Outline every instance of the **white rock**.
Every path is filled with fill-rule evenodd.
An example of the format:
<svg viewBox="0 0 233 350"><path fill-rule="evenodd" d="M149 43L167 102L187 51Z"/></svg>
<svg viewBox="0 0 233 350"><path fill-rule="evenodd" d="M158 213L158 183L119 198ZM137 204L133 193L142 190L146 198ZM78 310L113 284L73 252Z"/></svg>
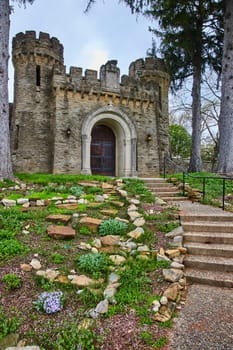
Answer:
<svg viewBox="0 0 233 350"><path fill-rule="evenodd" d="M1 201L3 205L7 207L11 207L16 205L16 201L14 200L6 199L2 199L2 201Z"/></svg>
<svg viewBox="0 0 233 350"><path fill-rule="evenodd" d="M95 254L98 253L98 249L94 247L92 247L91 250L91 252Z"/></svg>
<svg viewBox="0 0 233 350"><path fill-rule="evenodd" d="M36 200L36 206L44 206L45 205L45 201L43 200Z"/></svg>
<svg viewBox="0 0 233 350"><path fill-rule="evenodd" d="M179 269L183 270L184 269L184 265L174 261L171 263L171 268Z"/></svg>
<svg viewBox="0 0 233 350"><path fill-rule="evenodd" d="M138 199L132 198L130 201L131 204L138 205L140 204L140 201Z"/></svg>
<svg viewBox="0 0 233 350"><path fill-rule="evenodd" d="M101 248L102 244L101 245L101 240L97 238L93 240L95 241L92 242L92 246L98 249Z"/></svg>
<svg viewBox="0 0 233 350"><path fill-rule="evenodd" d="M37 259L32 259L30 263L30 264L35 270L39 270L41 268L41 264L39 260Z"/></svg>
<svg viewBox="0 0 233 350"><path fill-rule="evenodd" d="M160 300L160 304L163 305L167 305L168 304L168 300L166 296L162 296Z"/></svg>
<svg viewBox="0 0 233 350"><path fill-rule="evenodd" d="M127 210L128 212L128 213L132 211L137 211L138 209L136 205L133 204L129 206Z"/></svg>
<svg viewBox="0 0 233 350"><path fill-rule="evenodd" d="M18 200L17 198L17 203L18 205L22 205L29 202L29 199L25 198L19 198Z"/></svg>
<svg viewBox="0 0 233 350"><path fill-rule="evenodd" d="M140 227L144 225L145 223L145 219L142 217L138 218L132 223L136 226L139 227Z"/></svg>

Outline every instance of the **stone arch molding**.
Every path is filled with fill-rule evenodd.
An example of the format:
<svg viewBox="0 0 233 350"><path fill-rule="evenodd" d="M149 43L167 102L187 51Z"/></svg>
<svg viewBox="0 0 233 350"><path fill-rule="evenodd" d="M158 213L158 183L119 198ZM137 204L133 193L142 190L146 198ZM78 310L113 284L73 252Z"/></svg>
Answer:
<svg viewBox="0 0 233 350"><path fill-rule="evenodd" d="M116 138L116 162L115 166L116 170L116 176L127 177L133 177L137 176L136 163L136 151L137 135L135 125L125 113L119 109L113 106L108 106L99 109L89 115L84 119L81 132L82 136L82 174L91 174L91 133L94 126L100 124L110 127L114 133Z"/></svg>

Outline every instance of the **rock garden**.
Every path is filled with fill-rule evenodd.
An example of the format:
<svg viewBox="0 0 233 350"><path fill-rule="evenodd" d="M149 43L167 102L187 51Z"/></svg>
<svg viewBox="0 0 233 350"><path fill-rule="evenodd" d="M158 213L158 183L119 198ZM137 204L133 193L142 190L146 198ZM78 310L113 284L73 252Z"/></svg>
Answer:
<svg viewBox="0 0 233 350"><path fill-rule="evenodd" d="M161 200L154 198L141 180L133 179L111 179L102 177L34 175L22 175L13 183L0 181L0 350L18 346L20 350L32 346L42 350L81 350L101 349L105 350L146 349L167 349L169 345L169 334L173 320L185 297L185 282L183 260L186 252L182 245L182 239L177 210Z"/></svg>

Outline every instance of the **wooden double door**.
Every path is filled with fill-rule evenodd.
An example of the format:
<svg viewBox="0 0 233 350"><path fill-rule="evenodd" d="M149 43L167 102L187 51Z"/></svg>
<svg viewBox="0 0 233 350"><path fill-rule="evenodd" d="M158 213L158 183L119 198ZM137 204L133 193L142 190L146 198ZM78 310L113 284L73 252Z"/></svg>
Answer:
<svg viewBox="0 0 233 350"><path fill-rule="evenodd" d="M93 127L91 135L91 166L92 174L104 175L109 176L115 176L115 153L116 143L115 136L113 132L110 128L105 125L97 125Z"/></svg>

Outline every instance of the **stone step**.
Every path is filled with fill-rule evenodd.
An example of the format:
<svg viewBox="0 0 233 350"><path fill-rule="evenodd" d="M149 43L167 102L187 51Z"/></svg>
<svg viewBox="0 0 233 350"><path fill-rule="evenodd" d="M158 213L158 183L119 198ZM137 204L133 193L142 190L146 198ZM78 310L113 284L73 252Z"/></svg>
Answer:
<svg viewBox="0 0 233 350"><path fill-rule="evenodd" d="M215 271L233 272L233 258L228 258L211 256L195 255L196 256L190 255L186 255L184 261L184 266L188 268Z"/></svg>
<svg viewBox="0 0 233 350"><path fill-rule="evenodd" d="M167 184L168 183L164 182L162 183L148 183L145 185L149 188L157 189L165 187L170 188L176 188L175 186Z"/></svg>
<svg viewBox="0 0 233 350"><path fill-rule="evenodd" d="M183 235L184 242L196 242L210 244L208 243L228 244L232 244L233 246L233 233L227 233L207 232L185 232Z"/></svg>
<svg viewBox="0 0 233 350"><path fill-rule="evenodd" d="M203 284L206 284L214 286L225 287L232 288L233 286L233 273L231 272L213 271L203 270L199 270L188 268L187 268L185 272L186 277L188 282Z"/></svg>
<svg viewBox="0 0 233 350"><path fill-rule="evenodd" d="M163 196L159 198L163 199L165 201L171 201L175 202L180 201L185 201L189 198L182 196Z"/></svg>
<svg viewBox="0 0 233 350"><path fill-rule="evenodd" d="M164 192L166 191L162 192L159 192L151 191L156 197L156 195L160 197L165 197L170 196L168 197L177 196L181 193L179 192L174 192L176 191L169 192L171 191Z"/></svg>
<svg viewBox="0 0 233 350"><path fill-rule="evenodd" d="M200 232L226 232L230 233L233 232L233 222L226 222L228 223L216 221L212 222L200 221L198 222L182 222L182 226L184 230L184 231L193 232L191 231Z"/></svg>
<svg viewBox="0 0 233 350"><path fill-rule="evenodd" d="M155 193L156 191L156 193L165 192L171 192L180 193L180 191L176 190L178 189L174 187L170 187L170 188L166 186L167 187L163 186L165 187L155 188L154 187L150 189L151 188L149 188L151 192Z"/></svg>
<svg viewBox="0 0 233 350"><path fill-rule="evenodd" d="M193 255L199 255L214 256L218 256L230 258L233 256L233 247L232 245L224 244L210 244L191 242L186 242L185 244L184 242L184 247L188 249L187 250L188 254Z"/></svg>
<svg viewBox="0 0 233 350"><path fill-rule="evenodd" d="M233 222L233 216L231 213L228 213L224 214L217 214L219 215L213 214L205 214L201 215L197 214L191 215L183 215L185 214L180 215L181 221L184 222L199 222L197 221L206 222L220 222Z"/></svg>

